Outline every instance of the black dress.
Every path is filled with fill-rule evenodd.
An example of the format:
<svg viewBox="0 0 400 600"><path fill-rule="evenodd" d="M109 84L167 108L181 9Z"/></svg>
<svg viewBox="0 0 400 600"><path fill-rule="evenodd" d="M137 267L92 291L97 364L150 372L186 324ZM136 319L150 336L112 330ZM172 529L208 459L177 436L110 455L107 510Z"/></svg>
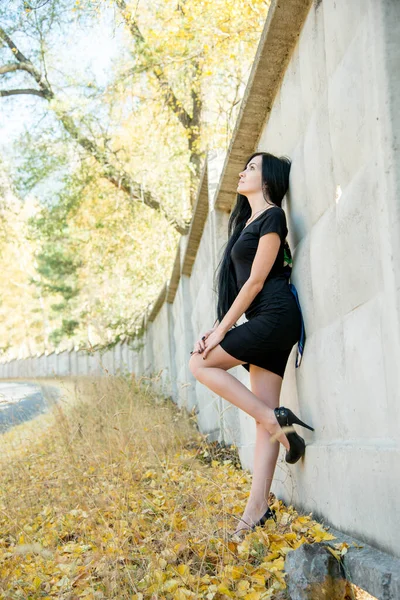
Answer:
<svg viewBox="0 0 400 600"><path fill-rule="evenodd" d="M260 291L245 312L246 322L230 329L220 343L221 347L232 356L246 362L242 366L249 371L252 364L271 371L283 377L288 358L293 346L300 338L302 323L301 311L289 286L289 280L284 267L284 247L287 234L286 215L281 207L276 206L267 209L242 230L231 251L231 255L239 291L250 275L251 268L257 249L260 237L270 232L278 232L281 242L277 257Z"/></svg>

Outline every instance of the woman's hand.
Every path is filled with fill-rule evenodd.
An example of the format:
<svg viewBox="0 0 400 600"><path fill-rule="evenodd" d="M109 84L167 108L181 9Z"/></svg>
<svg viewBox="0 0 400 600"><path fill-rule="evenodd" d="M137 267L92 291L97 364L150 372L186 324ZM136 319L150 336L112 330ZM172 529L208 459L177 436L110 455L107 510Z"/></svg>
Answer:
<svg viewBox="0 0 400 600"><path fill-rule="evenodd" d="M207 359L206 358L208 354L211 350L213 348L219 344L225 336L225 333L220 329L216 328L208 337L205 342L205 349L203 355L203 359Z"/></svg>
<svg viewBox="0 0 400 600"><path fill-rule="evenodd" d="M193 352L190 353L192 354L198 352L200 353L204 351L205 347L205 340L217 329L218 325L216 325L216 326L205 332L201 338L197 341L196 341Z"/></svg>

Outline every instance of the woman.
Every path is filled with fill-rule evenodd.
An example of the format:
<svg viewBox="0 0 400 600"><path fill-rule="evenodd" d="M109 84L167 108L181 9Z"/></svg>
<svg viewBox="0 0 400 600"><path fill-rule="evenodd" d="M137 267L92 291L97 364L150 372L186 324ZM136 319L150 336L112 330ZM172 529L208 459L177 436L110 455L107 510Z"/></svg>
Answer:
<svg viewBox="0 0 400 600"><path fill-rule="evenodd" d="M291 266L290 250L286 240L287 230L285 213L281 205L289 184L290 159L278 158L266 152L256 152L247 160L246 167L239 175L237 202L229 218L227 245L218 268L218 291L217 320L213 328L206 332L196 343L188 365L195 378L216 393L254 417L256 421L256 439L253 475L250 495L240 522L234 533L251 529L275 515L268 506L268 497L280 446L270 443L277 440L287 449L286 461L294 464L305 452L304 440L291 428L282 429L282 425L291 426L294 422L313 429L301 421L288 409L279 406L279 397L286 364L292 348L304 332L301 312L294 286L289 281ZM251 390L226 371L242 364L250 373ZM239 325L235 323L244 313L248 321Z"/></svg>

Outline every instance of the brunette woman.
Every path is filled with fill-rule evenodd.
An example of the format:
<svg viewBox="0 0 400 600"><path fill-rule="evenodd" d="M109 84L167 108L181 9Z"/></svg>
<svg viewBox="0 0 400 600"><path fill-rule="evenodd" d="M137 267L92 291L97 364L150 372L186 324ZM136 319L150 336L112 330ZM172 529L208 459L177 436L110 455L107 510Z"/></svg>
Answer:
<svg viewBox="0 0 400 600"><path fill-rule="evenodd" d="M256 422L256 440L251 491L244 512L234 533L251 529L275 515L268 505L268 497L279 451L279 445L271 442L278 440L287 449L286 461L293 464L304 455L305 442L291 427L295 422L312 430L287 408L279 406L280 391L287 361L293 347L298 342L296 366L300 364L304 341L304 325L296 289L289 281L292 265L291 253L286 239L288 232L285 213L281 205L289 184L290 160L285 157L278 158L267 152L256 152L247 160L245 169L239 174L236 204L229 218L227 243L216 273L218 298L216 323L196 341L189 363L190 369L196 379L217 394L252 416ZM251 391L227 370L240 364L249 371ZM244 314L247 321L237 326L236 322Z"/></svg>

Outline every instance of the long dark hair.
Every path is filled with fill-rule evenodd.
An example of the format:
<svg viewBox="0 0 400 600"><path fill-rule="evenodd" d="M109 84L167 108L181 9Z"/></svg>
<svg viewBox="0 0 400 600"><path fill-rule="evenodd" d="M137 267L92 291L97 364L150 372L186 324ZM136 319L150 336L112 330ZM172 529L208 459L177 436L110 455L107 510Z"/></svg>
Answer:
<svg viewBox="0 0 400 600"><path fill-rule="evenodd" d="M217 318L220 323L238 294L238 288L234 268L230 254L233 247L251 214L251 207L246 196L238 193L236 203L230 215L228 225L228 240L220 262L214 275L214 292L217 288ZM291 161L287 156L278 157L266 152L255 152L246 160L246 166L255 156L262 155L262 189L265 200L269 205L268 196L274 205L281 207L282 201L288 189Z"/></svg>

